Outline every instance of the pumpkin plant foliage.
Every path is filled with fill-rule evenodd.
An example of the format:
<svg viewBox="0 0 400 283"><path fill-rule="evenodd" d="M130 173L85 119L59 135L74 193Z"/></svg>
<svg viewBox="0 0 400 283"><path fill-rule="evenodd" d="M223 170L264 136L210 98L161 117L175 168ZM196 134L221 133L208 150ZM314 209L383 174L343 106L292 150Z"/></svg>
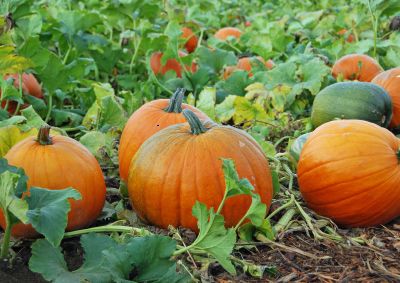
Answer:
<svg viewBox="0 0 400 283"><path fill-rule="evenodd" d="M1 187L0 194L0 207L6 219L7 225L2 244L1 258L7 256L8 252L8 248L12 226L20 222L26 224L30 224L40 233L44 235L51 245L58 246L63 238L65 228L67 224L67 214L70 209L69 198L80 199L80 193L71 188L56 191L33 187L29 188L29 197L21 198L27 192L27 177L22 169L9 165L6 159L2 158L0 161L0 183Z"/></svg>

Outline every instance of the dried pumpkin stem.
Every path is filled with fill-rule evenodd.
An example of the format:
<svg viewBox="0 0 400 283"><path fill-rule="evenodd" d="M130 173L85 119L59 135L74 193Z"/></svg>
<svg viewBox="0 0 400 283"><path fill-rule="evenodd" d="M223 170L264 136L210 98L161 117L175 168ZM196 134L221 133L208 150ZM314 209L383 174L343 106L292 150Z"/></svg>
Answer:
<svg viewBox="0 0 400 283"><path fill-rule="evenodd" d="M42 145L51 145L52 143L52 139L50 136L50 131L51 127L48 125L44 125L39 129L38 138L37 136L37 141Z"/></svg>
<svg viewBox="0 0 400 283"><path fill-rule="evenodd" d="M197 135L204 133L208 130L208 129L204 127L204 126L200 120L192 111L188 109L184 109L182 112L182 113L186 119L190 126L192 134Z"/></svg>
<svg viewBox="0 0 400 283"><path fill-rule="evenodd" d="M182 111L182 105L184 94L186 90L183 88L178 88L175 92L170 99L169 105L168 106L165 110L166 112L171 113L181 113Z"/></svg>

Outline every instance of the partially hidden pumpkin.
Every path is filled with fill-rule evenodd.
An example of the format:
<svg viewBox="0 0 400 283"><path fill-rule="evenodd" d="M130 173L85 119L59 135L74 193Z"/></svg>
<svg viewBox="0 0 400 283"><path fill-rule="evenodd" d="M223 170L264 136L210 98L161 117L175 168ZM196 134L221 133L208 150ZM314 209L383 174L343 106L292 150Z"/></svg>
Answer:
<svg viewBox="0 0 400 283"><path fill-rule="evenodd" d="M221 158L229 158L234 161L240 178L247 178L261 197L262 201L269 207L272 197L272 180L267 158L255 140L245 132L236 128L228 126L221 126L211 122L202 123L192 111L186 108L183 113L189 122L171 126L155 134L144 143L132 160L130 167L127 185L130 198L134 208L140 217L146 221L159 227L166 228L170 225L177 227L182 226L198 232L196 220L192 214L192 208L196 201L202 202L209 207L218 208L225 191L225 184ZM228 199L222 211L225 219L225 226L230 227L236 225L248 209L251 203L251 196L239 195Z"/></svg>
<svg viewBox="0 0 400 283"><path fill-rule="evenodd" d="M339 120L324 124L312 132L303 148L298 165L298 179L301 192L308 206L319 214L331 218L338 224L345 227L367 227L386 223L400 215L400 168L399 164L400 152L400 140L387 130L370 122L358 120Z"/></svg>
<svg viewBox="0 0 400 283"><path fill-rule="evenodd" d="M196 113L202 120L209 120L208 116L196 108L187 104L182 103L185 90L183 89L178 89L170 99L158 99L145 104L132 114L124 128L121 136L119 148L119 169L121 180L127 180L130 162L132 158L138 150L141 145L150 137L157 132L167 127L178 123L182 123L186 121L182 113L182 109L189 109Z"/></svg>
<svg viewBox="0 0 400 283"><path fill-rule="evenodd" d="M176 59L172 58L168 59L165 64L164 66L162 63L162 59L163 53L161 52L156 52L151 55L150 60L150 66L153 72L157 75L157 74L161 74L163 75L167 72L171 70L175 72L177 76L178 77L182 77L182 74L183 70L181 64ZM196 62L192 62L191 66L185 66L186 70L190 72L196 72L197 68ZM181 57L183 57L187 55L187 54L179 50L178 55Z"/></svg>
<svg viewBox="0 0 400 283"><path fill-rule="evenodd" d="M252 71L253 67L254 66L258 63L260 63L264 65L267 69L272 69L275 65L273 61L270 59L266 61L260 56L256 56L258 57L244 57L239 59L237 65L235 66L229 66L225 68L224 73L224 79L226 79L236 70L244 70L248 72L250 77L254 76L253 75Z"/></svg>
<svg viewBox="0 0 400 283"><path fill-rule="evenodd" d="M222 41L226 41L228 39L232 37L238 39L239 39L242 34L241 30L237 29L239 28L229 27L225 27L220 29L214 34L214 37Z"/></svg>
<svg viewBox="0 0 400 283"><path fill-rule="evenodd" d="M24 94L32 95L33 96L39 98L43 98L43 95L42 90L40 85L36 79L33 74L23 73L21 77L22 85L22 90ZM2 79L6 80L10 78L14 79L14 84L15 88L19 88L19 75L17 74L9 74L11 75L7 75ZM17 102L15 101L9 101L7 110L10 114L14 114L16 110L17 106ZM7 104L5 100L1 103L1 108L5 108L6 104ZM23 104L20 108L22 109L27 107L29 105L27 104ZM1 90L0 93L1 95Z"/></svg>
<svg viewBox="0 0 400 283"><path fill-rule="evenodd" d="M311 133L305 133L296 138L292 144L291 145L289 151L289 153L293 158L297 163L299 161L300 155L305 143L307 140L310 134Z"/></svg>
<svg viewBox="0 0 400 283"><path fill-rule="evenodd" d="M349 43L350 43L354 42L355 38L355 36L351 33L349 34L347 29L342 29L338 31L337 34L345 37L345 40Z"/></svg>
<svg viewBox="0 0 400 283"><path fill-rule="evenodd" d="M332 68L332 74L335 78L339 79L350 80L356 80L364 82L369 82L378 74L384 70L382 68L376 60L367 55L359 54L350 54L343 57L336 61Z"/></svg>
<svg viewBox="0 0 400 283"><path fill-rule="evenodd" d="M187 52L192 53L197 48L198 40L197 36L196 36L190 28L184 27L181 29L182 33L181 37L186 40L184 45Z"/></svg>
<svg viewBox="0 0 400 283"><path fill-rule="evenodd" d="M59 135L50 137L49 132L51 127L45 126L39 130L38 138L28 137L11 148L11 149L5 156L10 165L23 168L28 178L28 189L32 186L55 190L64 189L70 186L80 192L81 196L81 200L70 200L71 209L68 215L68 222L66 230L73 230L82 228L94 222L101 212L105 202L106 187L103 175L100 166L95 158L83 145L71 138ZM19 237L32 237L38 234L30 225L19 223L12 228L12 235ZM0 214L0 225L5 229L5 220L2 211Z"/></svg>
<svg viewBox="0 0 400 283"><path fill-rule="evenodd" d="M313 103L311 115L311 122L315 128L329 121L336 119L357 119L372 122L384 127L388 127L392 116L392 103L389 94L381 87L373 83L361 82L340 82L331 85L320 91L316 96Z"/></svg>
<svg viewBox="0 0 400 283"><path fill-rule="evenodd" d="M388 93L391 98L392 102L393 110L393 115L389 127L398 127L400 124L400 68L398 67L383 72L377 75L371 82L374 83L384 88Z"/></svg>

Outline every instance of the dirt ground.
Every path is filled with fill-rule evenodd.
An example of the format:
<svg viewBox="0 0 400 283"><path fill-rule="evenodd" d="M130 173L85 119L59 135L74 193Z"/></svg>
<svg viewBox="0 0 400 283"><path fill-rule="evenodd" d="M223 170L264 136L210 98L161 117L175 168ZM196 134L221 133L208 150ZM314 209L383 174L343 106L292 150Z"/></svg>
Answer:
<svg viewBox="0 0 400 283"><path fill-rule="evenodd" d="M389 225L378 228L343 230L339 231L344 235L348 234L362 236L368 244L359 246L343 244L338 244L328 241L316 241L305 234L299 232L283 235L279 242L283 246L270 246L260 243L255 244L257 248L250 251L238 251L235 255L258 264L276 268L276 275L266 274L263 279L255 279L243 273L233 278L226 273L218 266L211 266L207 275L206 281L223 283L228 282L292 282L296 281L307 282L400 282L400 218ZM30 282L34 283L45 282L40 275L30 272L28 266L31 242L27 241L21 243L14 249L17 255L13 266L10 270L4 263L0 272L0 282L5 283ZM64 240L62 245L69 268L73 270L80 266L83 255L77 238Z"/></svg>

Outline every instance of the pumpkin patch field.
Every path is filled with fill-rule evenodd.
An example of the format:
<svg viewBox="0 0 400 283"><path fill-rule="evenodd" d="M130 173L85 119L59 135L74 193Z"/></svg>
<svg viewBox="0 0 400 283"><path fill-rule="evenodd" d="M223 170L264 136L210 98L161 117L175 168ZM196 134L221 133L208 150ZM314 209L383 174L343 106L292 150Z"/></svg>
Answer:
<svg viewBox="0 0 400 283"><path fill-rule="evenodd" d="M0 10L0 282L94 282L400 282L400 0L282 1L108 0L67 1L61 0L1 0Z"/></svg>

